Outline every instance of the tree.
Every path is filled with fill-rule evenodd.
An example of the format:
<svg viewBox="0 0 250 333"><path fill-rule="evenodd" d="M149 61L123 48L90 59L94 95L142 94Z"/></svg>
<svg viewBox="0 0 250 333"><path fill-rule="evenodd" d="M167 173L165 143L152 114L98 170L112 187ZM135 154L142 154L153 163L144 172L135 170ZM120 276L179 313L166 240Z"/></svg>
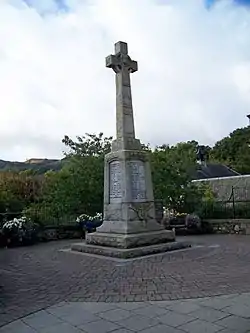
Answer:
<svg viewBox="0 0 250 333"><path fill-rule="evenodd" d="M22 213L23 209L33 203L37 202L41 195L43 183L43 176L34 175L34 172L30 170L27 170L22 172L12 172L8 171L0 173L0 220L2 221L5 217L9 219L16 217Z"/></svg>
<svg viewBox="0 0 250 333"><path fill-rule="evenodd" d="M211 151L210 155L213 160L218 162L223 163L229 167L242 174L250 174L250 127L246 127L244 128L238 129L234 131L228 136L217 142Z"/></svg>
<svg viewBox="0 0 250 333"><path fill-rule="evenodd" d="M197 202L201 200L202 194L202 190L192 183L190 175L188 171L194 168L196 158L195 154L196 142L188 142L186 143L181 143L171 147L164 145L156 148L151 154L151 158L152 172L154 187L155 198L164 200L164 206L180 211L193 210L193 207L196 206Z"/></svg>
<svg viewBox="0 0 250 333"><path fill-rule="evenodd" d="M77 141L74 141L66 135L62 142L70 149L65 155L65 162L63 168L57 172L47 172L45 176L46 184L40 204L31 208L34 215L36 209L38 214L48 220L48 214L51 218L60 219L63 217L75 217L82 213L92 215L98 212L102 212L103 206L103 183L104 161L104 155L110 151L112 137L104 137L101 132L99 135L87 134L81 137L77 137Z"/></svg>
<svg viewBox="0 0 250 333"><path fill-rule="evenodd" d="M69 153L64 153L68 157L75 156L79 157L94 156L103 156L111 151L111 147L112 137L104 137L104 135L101 131L98 135L85 133L85 136L78 136L76 137L77 141L74 141L67 136L64 136L64 138L62 141L69 149Z"/></svg>
<svg viewBox="0 0 250 333"><path fill-rule="evenodd" d="M104 155L110 152L112 137L103 137L103 132L98 135L88 134L81 137L77 137L77 141L74 141L67 136L62 140L69 149L65 156L67 162L60 172L48 172L45 176L45 184L41 204L39 204L39 209L47 212L53 217L58 218L65 216L75 216L84 213L91 215L102 211L103 205L103 187ZM142 145L143 149L147 151L151 156L154 186L156 199L164 199L165 203L173 208L183 209L188 200L193 203L198 192L197 187L192 184L187 169L195 164L195 154L196 142L189 142L187 143L181 143L175 146L162 145L153 151L149 145Z"/></svg>
<svg viewBox="0 0 250 333"><path fill-rule="evenodd" d="M67 147L69 147L69 153L65 154L68 159L68 163L65 168L71 176L71 182L75 189L76 196L80 201L79 206L81 210L79 213L84 212L91 214L93 214L98 211L102 211L103 201L104 155L111 151L112 137L104 137L103 133L99 133L98 135L92 134L87 134L81 137L78 136L76 142L66 136L64 137L63 141ZM76 183L77 185L77 191L76 188Z"/></svg>

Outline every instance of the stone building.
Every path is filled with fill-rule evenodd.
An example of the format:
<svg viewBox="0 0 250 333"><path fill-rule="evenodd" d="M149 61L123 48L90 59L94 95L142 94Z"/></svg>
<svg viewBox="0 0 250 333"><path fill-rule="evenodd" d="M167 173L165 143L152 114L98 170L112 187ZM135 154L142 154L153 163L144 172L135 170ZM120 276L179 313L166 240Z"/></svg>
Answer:
<svg viewBox="0 0 250 333"><path fill-rule="evenodd" d="M209 184L212 190L215 195L217 201L230 202L234 200L236 202L243 202L250 201L250 175L241 175L235 171L222 164L210 163L208 162L207 157L204 146L199 146L197 150L197 166L196 170L192 174L193 182L198 184L203 183Z"/></svg>

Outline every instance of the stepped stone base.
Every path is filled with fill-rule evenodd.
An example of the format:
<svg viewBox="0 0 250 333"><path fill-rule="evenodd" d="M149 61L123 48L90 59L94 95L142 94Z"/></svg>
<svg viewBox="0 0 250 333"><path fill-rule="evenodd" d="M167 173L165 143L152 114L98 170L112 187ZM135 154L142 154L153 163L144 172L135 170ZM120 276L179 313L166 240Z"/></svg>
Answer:
<svg viewBox="0 0 250 333"><path fill-rule="evenodd" d="M126 249L95 245L86 244L85 242L73 244L72 245L70 250L80 252L110 257L122 259L128 259L142 257L148 255L163 253L176 250L183 249L191 247L191 244L187 242L174 242L171 242L151 245L134 248L128 248Z"/></svg>
<svg viewBox="0 0 250 333"><path fill-rule="evenodd" d="M152 231L148 232L141 232L128 234L108 233L102 232L98 232L87 234L86 243L91 245L108 246L108 247L125 249L151 245L162 243L171 242L175 240L175 231L163 230Z"/></svg>
<svg viewBox="0 0 250 333"><path fill-rule="evenodd" d="M134 258L152 254L163 253L169 251L186 248L192 246L187 242L175 242L175 231L161 230L160 231L156 231L128 234L121 234L97 232L93 233L87 235L86 242L72 244L71 250L86 253L123 259Z"/></svg>

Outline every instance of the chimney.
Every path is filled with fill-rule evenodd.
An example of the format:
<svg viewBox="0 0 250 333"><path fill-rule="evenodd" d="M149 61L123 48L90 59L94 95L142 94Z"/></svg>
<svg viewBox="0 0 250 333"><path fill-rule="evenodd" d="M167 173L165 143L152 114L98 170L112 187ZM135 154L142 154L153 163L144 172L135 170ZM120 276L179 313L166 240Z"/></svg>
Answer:
<svg viewBox="0 0 250 333"><path fill-rule="evenodd" d="M249 127L250 125L250 114L248 114L247 116L249 123Z"/></svg>
<svg viewBox="0 0 250 333"><path fill-rule="evenodd" d="M207 156L206 147L203 145L199 145L197 148L196 154L197 162L197 163L201 165L206 166L206 162Z"/></svg>

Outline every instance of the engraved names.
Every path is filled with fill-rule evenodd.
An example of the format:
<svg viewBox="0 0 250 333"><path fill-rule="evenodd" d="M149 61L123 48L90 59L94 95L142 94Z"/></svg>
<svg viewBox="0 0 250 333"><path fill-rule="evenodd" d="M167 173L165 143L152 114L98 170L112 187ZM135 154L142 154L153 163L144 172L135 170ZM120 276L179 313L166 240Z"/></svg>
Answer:
<svg viewBox="0 0 250 333"><path fill-rule="evenodd" d="M130 170L131 180L131 196L132 200L142 200L146 199L146 188L145 173L145 169L144 162L139 160L135 161L137 160L132 161L132 160L127 162Z"/></svg>
<svg viewBox="0 0 250 333"><path fill-rule="evenodd" d="M119 161L111 161L109 165L109 180L110 180L109 184L110 188L109 192L110 202L114 202L118 199L122 198L122 181L121 162Z"/></svg>

